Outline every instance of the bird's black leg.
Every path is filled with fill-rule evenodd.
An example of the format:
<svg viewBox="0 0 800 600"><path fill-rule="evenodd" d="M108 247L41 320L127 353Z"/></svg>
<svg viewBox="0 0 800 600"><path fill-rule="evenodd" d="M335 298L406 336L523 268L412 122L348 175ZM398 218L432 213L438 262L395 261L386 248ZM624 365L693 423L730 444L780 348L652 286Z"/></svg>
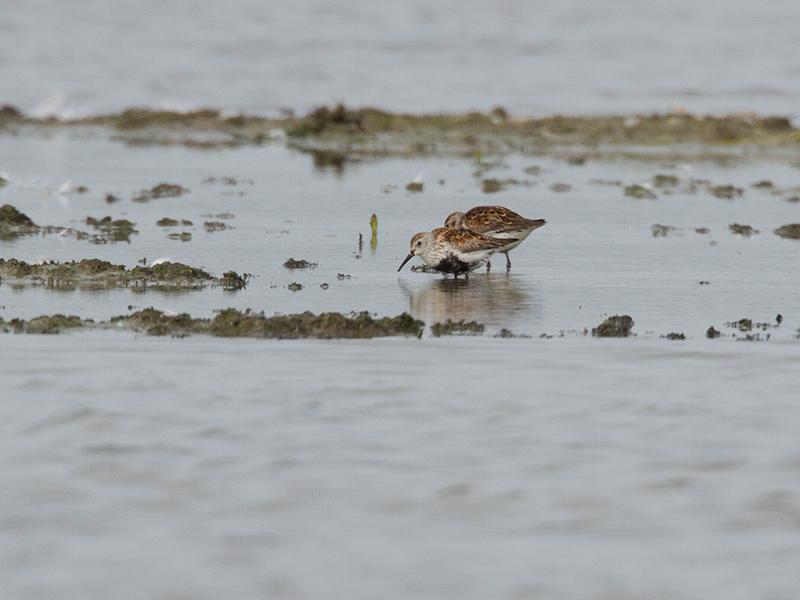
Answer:
<svg viewBox="0 0 800 600"><path fill-rule="evenodd" d="M506 269L508 271L512 270L511 269L511 263L508 252L504 252L505 255L507 260Z"/></svg>
<svg viewBox="0 0 800 600"><path fill-rule="evenodd" d="M490 272L491 266L491 262L489 261L487 261L486 267L486 271L487 273Z"/></svg>

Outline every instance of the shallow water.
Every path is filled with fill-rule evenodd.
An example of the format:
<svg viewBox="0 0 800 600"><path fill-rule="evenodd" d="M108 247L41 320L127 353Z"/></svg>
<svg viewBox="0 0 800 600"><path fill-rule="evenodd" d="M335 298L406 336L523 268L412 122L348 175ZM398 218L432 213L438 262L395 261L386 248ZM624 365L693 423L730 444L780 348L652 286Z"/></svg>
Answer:
<svg viewBox="0 0 800 600"><path fill-rule="evenodd" d="M275 0L206 1L116 0L111 11L104 0L30 0L0 10L0 103L10 102L38 115L80 116L138 105L187 109L200 105L271 114L285 108L304 111L316 105L341 101L402 111L485 110L500 104L519 115L666 111L682 107L695 112L755 111L796 116L800 84L796 28L800 7L794 0L771 0L768 4L727 0L679 0L645 3L629 0L606 2L546 0L533 3L522 0L449 0L433 3L422 0L388 3Z"/></svg>
<svg viewBox="0 0 800 600"><path fill-rule="evenodd" d="M316 598L345 597L584 598L791 599L796 596L800 505L800 452L796 443L798 343L745 344L704 341L673 345L660 340L590 340L394 339L347 342L135 338L121 333L0 337L4 399L0 406L4 483L0 501L0 579L6 598L109 598L131 588L139 598Z"/></svg>
<svg viewBox="0 0 800 600"><path fill-rule="evenodd" d="M429 323L449 318L475 319L488 325L486 337L357 341L276 341L208 338L158 339L108 331L49 336L0 335L0 364L3 491L0 495L0 586L8 598L108 598L127 588L146 598L292 597L635 598L795 598L800 520L796 403L800 346L793 337L800 323L795 271L800 244L771 234L775 227L800 220L799 205L785 201L799 180L794 160L735 153L725 160L604 157L576 167L556 157L510 155L485 176L514 177L531 183L483 195L472 159L455 158L373 159L334 170L315 167L311 157L278 144L210 152L176 147L133 147L95 135L57 132L0 139L8 185L0 190L0 203L12 203L39 223L80 227L86 215L130 218L140 231L130 242L97 246L53 235L0 243L0 254L30 260L99 257L128 265L165 256L218 273L230 269L255 275L247 289L233 293L215 289L182 293L57 291L0 284L0 317L9 318L61 312L99 319L149 306L205 317L228 305L272 312L369 310L384 315L407 311ZM493 271L458 280L397 269L412 232L438 225L450 211L488 201L549 221L514 252L510 275L496 259ZM744 187L743 198L722 201L703 190L638 201L594 179L647 183L658 172ZM705 328L746 317L772 323L779 312L786 318L767 344L705 339ZM632 314L638 338L602 341L580 334L615 312ZM164 216L192 219L192 242L170 241L155 222ZM189 187L185 196L133 203L133 195L164 181ZM206 234L201 223L222 212L234 213L230 230ZM731 222L751 224L762 233L746 240L727 231ZM320 263L314 270L289 271L281 265L290 256ZM655 239L649 229L655 222L680 228L677 234ZM379 218L377 247L370 247L368 222L373 211ZM403 186L423 172L426 191L412 195ZM534 339L491 339L502 326ZM66 181L90 188L86 194L58 193ZM773 180L777 194L749 187L763 178ZM673 330L689 336L683 343L658 338ZM204 180L225 175L240 180L235 186ZM549 187L558 181L574 187L560 194ZM523 171L534 163L543 169L536 177ZM293 280L306 286L296 293L286 288ZM108 206L107 192L122 199ZM358 232L365 236L358 259Z"/></svg>

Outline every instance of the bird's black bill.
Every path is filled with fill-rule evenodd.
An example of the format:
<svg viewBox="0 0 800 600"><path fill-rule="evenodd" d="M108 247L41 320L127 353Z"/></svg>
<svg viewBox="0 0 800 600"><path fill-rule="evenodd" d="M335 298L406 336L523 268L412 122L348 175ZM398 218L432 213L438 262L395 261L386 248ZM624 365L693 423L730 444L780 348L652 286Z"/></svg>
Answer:
<svg viewBox="0 0 800 600"><path fill-rule="evenodd" d="M414 257L414 254L413 253L409 253L408 255L403 261L398 269L398 272L402 269L405 264Z"/></svg>

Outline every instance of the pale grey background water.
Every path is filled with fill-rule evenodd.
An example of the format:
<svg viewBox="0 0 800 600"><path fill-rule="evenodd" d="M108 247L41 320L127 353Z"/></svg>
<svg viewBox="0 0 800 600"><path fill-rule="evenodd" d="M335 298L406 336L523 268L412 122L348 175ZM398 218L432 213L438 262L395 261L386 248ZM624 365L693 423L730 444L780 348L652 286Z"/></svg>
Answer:
<svg viewBox="0 0 800 600"><path fill-rule="evenodd" d="M299 110L337 101L411 111L487 109L499 104L520 115L560 113L622 113L669 110L678 106L697 112L754 111L797 116L800 93L800 45L796 33L800 4L793 0L763 2L675 0L664 2L569 0L463 0L394 2L263 0L216 1L160 0L31 0L24 2L5 0L0 5L0 102L11 102L30 112L71 116L141 105L183 108L206 106L272 114L283 107Z"/></svg>
<svg viewBox="0 0 800 600"><path fill-rule="evenodd" d="M127 264L167 256L220 273L231 268L256 275L248 289L231 295L216 289L177 295L0 288L0 317L62 312L100 319L147 306L205 316L226 305L274 312L368 309L385 315L407 310L429 322L455 316L534 335L533 339L402 339L330 342L151 338L115 332L39 337L0 334L0 598L31 600L338 598L457 598L795 600L800 582L800 447L796 442L800 309L796 280L800 243L778 239L772 229L800 219L800 204L786 202L800 184L796 157L777 159L735 150L731 161L603 159L576 168L557 158L509 156L493 175L531 180L532 185L483 196L469 159L386 159L347 165L343 173L314 168L312 159L279 144L214 152L158 147L129 147L105 138L61 133L0 138L0 203L12 203L42 224L80 226L86 215L130 218L142 232L129 244L97 246L55 236L0 243L0 257L63 260L93 256ZM180 108L207 106L266 113L339 100L401 110L462 110L503 104L518 114L631 112L685 107L696 111L753 111L794 115L799 91L796 2L555 2L329 3L275 2L8 2L0 3L0 99L39 115L73 116L140 105ZM513 273L477 274L466 284L396 269L412 232L435 226L451 211L484 202L500 203L550 222L513 253ZM639 202L591 179L646 183L657 172L745 187L744 198L726 202L701 191ZM770 322L779 311L787 318L768 344L704 339L705 328L744 317ZM626 340L535 337L588 327L615 312L632 313L639 337ZM132 195L165 180L191 188L185 197L135 205ZM170 241L154 221L165 216L194 220L192 243ZM378 248L355 258L356 240L375 211L380 220ZM233 212L233 230L208 234L199 227L209 213ZM317 270L291 274L280 265L289 256L319 261ZM729 222L751 224L762 232L749 240L728 233ZM680 227L680 235L654 239L649 228L656 222ZM203 183L211 175L253 180L234 187ZM409 195L402 186L424 172L426 192ZM778 196L748 187L760 179L774 180ZM91 188L86 195L58 193L67 181ZM670 330L687 333L686 343L659 339ZM567 194L549 189L557 181L574 186ZM531 163L545 169L537 178L523 172ZM123 199L110 207L102 200L109 191ZM300 293L285 289L292 280L306 285Z"/></svg>

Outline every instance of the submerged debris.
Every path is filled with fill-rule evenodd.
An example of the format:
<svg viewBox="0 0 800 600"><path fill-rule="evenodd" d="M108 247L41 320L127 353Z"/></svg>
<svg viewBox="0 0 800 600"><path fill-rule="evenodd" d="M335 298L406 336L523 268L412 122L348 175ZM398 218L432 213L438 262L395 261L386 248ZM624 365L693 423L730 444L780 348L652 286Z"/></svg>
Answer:
<svg viewBox="0 0 800 600"><path fill-rule="evenodd" d="M431 326L431 333L436 337L458 334L465 335L476 335L484 333L484 325L473 321L466 321L462 319L458 321L453 321L449 318L446 322L440 323L436 323Z"/></svg>
<svg viewBox="0 0 800 600"><path fill-rule="evenodd" d="M751 225L744 225L736 223L729 224L729 229L732 233L737 235L741 235L745 237L750 237L755 234L759 234L759 231L754 229Z"/></svg>
<svg viewBox="0 0 800 600"><path fill-rule="evenodd" d="M303 259L298 259L290 258L282 265L288 269L297 269L316 268L319 264Z"/></svg>
<svg viewBox="0 0 800 600"><path fill-rule="evenodd" d="M137 266L129 270L125 266L98 259L87 259L69 262L49 262L41 264L32 264L16 259L0 259L0 277L8 280L16 285L27 285L61 289L102 289L120 287L164 289L196 289L211 286L224 286L226 280L214 277L204 270L179 263L163 262L149 267Z"/></svg>
<svg viewBox="0 0 800 600"><path fill-rule="evenodd" d="M178 197L190 191L186 188L177 184L161 183L148 190L144 190L134 197L132 201L139 202L146 202L153 199L169 197Z"/></svg>
<svg viewBox="0 0 800 600"><path fill-rule="evenodd" d="M632 184L634 185L629 185L624 188L624 195L630 197L641 199L653 199L657 198L657 195L645 186L637 184Z"/></svg>
<svg viewBox="0 0 800 600"><path fill-rule="evenodd" d="M550 188L553 192L560 193L564 193L568 192L572 190L572 186L569 184L558 182L551 185Z"/></svg>
<svg viewBox="0 0 800 600"><path fill-rule="evenodd" d="M774 234L780 237L788 239L800 239L800 223L793 223L784 225L774 230Z"/></svg>
<svg viewBox="0 0 800 600"><path fill-rule="evenodd" d="M591 331L592 336L601 337L628 337L634 324L633 319L628 315L616 315L608 318Z"/></svg>

